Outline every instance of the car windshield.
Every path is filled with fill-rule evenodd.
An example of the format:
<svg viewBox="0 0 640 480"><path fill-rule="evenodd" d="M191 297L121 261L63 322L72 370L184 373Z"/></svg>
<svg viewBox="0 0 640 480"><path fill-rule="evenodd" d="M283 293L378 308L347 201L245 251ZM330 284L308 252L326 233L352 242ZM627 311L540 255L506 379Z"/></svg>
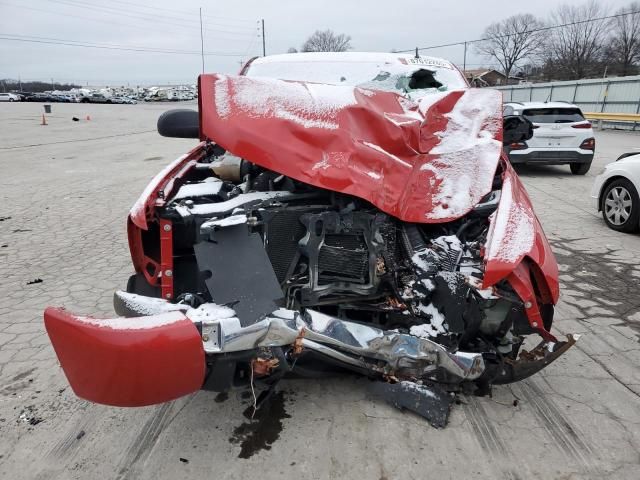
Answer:
<svg viewBox="0 0 640 480"><path fill-rule="evenodd" d="M468 87L461 74L449 63L441 60L425 58L393 61L364 59L360 60L351 58L342 60L333 58L306 60L302 58L294 60L284 60L254 61L246 72L246 76L276 78L286 80L303 81L339 85L347 85L402 93L412 97L440 91L464 88Z"/></svg>
<svg viewBox="0 0 640 480"><path fill-rule="evenodd" d="M565 108L563 107L555 108L548 108L526 109L523 111L523 115L529 120L534 123L568 123L581 122L585 120L579 108Z"/></svg>

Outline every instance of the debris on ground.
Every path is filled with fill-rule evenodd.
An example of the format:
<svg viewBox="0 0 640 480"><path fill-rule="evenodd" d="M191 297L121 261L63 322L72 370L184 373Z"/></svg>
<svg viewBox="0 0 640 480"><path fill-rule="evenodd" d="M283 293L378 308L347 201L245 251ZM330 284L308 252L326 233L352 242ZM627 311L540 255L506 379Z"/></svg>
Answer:
<svg viewBox="0 0 640 480"><path fill-rule="evenodd" d="M34 426L44 421L42 417L38 416L37 411L35 405L29 405L20 411L18 422L22 422Z"/></svg>
<svg viewBox="0 0 640 480"><path fill-rule="evenodd" d="M39 283L43 283L43 280L41 278L37 278L31 281L27 282L27 285L37 284Z"/></svg>
<svg viewBox="0 0 640 480"><path fill-rule="evenodd" d="M373 382L370 387L372 392L402 411L407 410L422 416L434 427L439 428L444 428L447 424L451 407L454 401L455 397L436 385L422 385L407 381L403 381L396 383Z"/></svg>

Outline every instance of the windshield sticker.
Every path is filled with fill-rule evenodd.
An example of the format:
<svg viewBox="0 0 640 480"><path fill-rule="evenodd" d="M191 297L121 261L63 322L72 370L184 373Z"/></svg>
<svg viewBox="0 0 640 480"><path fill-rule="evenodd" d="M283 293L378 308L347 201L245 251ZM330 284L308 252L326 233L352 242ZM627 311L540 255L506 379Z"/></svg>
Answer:
<svg viewBox="0 0 640 480"><path fill-rule="evenodd" d="M450 63L440 60L429 58L423 58L421 57L417 58L400 58L399 61L408 65L418 65L438 67L442 68L453 69L453 67Z"/></svg>

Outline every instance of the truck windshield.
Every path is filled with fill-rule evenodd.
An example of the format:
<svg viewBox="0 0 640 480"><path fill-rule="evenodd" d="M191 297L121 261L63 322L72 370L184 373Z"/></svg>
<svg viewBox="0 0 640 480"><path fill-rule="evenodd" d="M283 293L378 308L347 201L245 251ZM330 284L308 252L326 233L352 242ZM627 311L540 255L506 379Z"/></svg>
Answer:
<svg viewBox="0 0 640 480"><path fill-rule="evenodd" d="M441 61L427 60L421 63L404 64L400 62L361 60L339 60L328 58L324 59L285 61L254 61L246 72L246 76L275 78L284 80L303 81L339 85L344 85L406 93L437 91L467 88L466 83L461 74L451 65Z"/></svg>

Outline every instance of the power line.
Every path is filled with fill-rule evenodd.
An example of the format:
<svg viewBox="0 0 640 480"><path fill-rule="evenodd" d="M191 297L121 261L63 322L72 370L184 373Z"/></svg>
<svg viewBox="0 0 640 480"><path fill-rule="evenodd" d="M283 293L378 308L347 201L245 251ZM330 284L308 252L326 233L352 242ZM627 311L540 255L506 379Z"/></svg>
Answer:
<svg viewBox="0 0 640 480"><path fill-rule="evenodd" d="M596 18L572 22L564 24L538 28L510 34L499 35L488 38L483 38L431 46L423 47L415 47L411 49L403 50L396 50L395 53L412 53L416 51L434 49L480 42L498 38L506 38L518 35L533 33L582 24L598 21L606 20L640 13L640 11L633 11L617 14Z"/></svg>
<svg viewBox="0 0 640 480"><path fill-rule="evenodd" d="M106 44L60 39L45 37L27 36L12 34L7 34L0 32L0 40L2 40L57 45L113 50L129 51L151 53L175 54L182 55L195 55L216 56L240 57L245 56L241 53L219 52L205 52L155 48L117 44Z"/></svg>
<svg viewBox="0 0 640 480"><path fill-rule="evenodd" d="M175 16L170 17L165 15L137 12L127 9L85 3L78 0L48 0L46 1L70 7L86 9L92 11L119 17L127 17L139 20L151 21L155 23L162 23L175 26L187 27L193 29L197 28L199 21L195 19L176 18ZM225 29L218 28L215 24L205 24L211 27L211 30L232 35L241 36L250 36L254 34L250 31L256 31L256 27L244 27L223 25Z"/></svg>
<svg viewBox="0 0 640 480"><path fill-rule="evenodd" d="M160 7L153 5L134 3L129 1L117 0L110 0L110 3L114 3L121 4L127 7L127 11L133 7L139 9L146 9L156 11L163 11L171 13L173 15L178 15L195 17L195 10L192 12L185 10L172 9ZM203 18L211 18L228 22L244 24L255 24L255 20L241 19L240 18L226 17L215 15L207 15L203 14Z"/></svg>
<svg viewBox="0 0 640 480"><path fill-rule="evenodd" d="M129 27L137 29L138 31L142 28L138 19L135 23L125 23L108 20L106 19L80 15L57 11L47 10L24 5L19 5L8 3L5 1L0 1L0 4L8 6L12 8L18 8L66 17L79 18L77 19L85 20L123 27ZM192 28L180 25L173 26L181 29L181 31L170 29L180 35L195 37L195 35ZM230 37L223 34L217 34L215 30L210 32L208 29L208 37L213 38L235 41L238 41L237 37ZM188 29L191 33L184 34L186 33L183 32ZM255 35L251 35L252 39ZM255 36L258 35L257 31Z"/></svg>

